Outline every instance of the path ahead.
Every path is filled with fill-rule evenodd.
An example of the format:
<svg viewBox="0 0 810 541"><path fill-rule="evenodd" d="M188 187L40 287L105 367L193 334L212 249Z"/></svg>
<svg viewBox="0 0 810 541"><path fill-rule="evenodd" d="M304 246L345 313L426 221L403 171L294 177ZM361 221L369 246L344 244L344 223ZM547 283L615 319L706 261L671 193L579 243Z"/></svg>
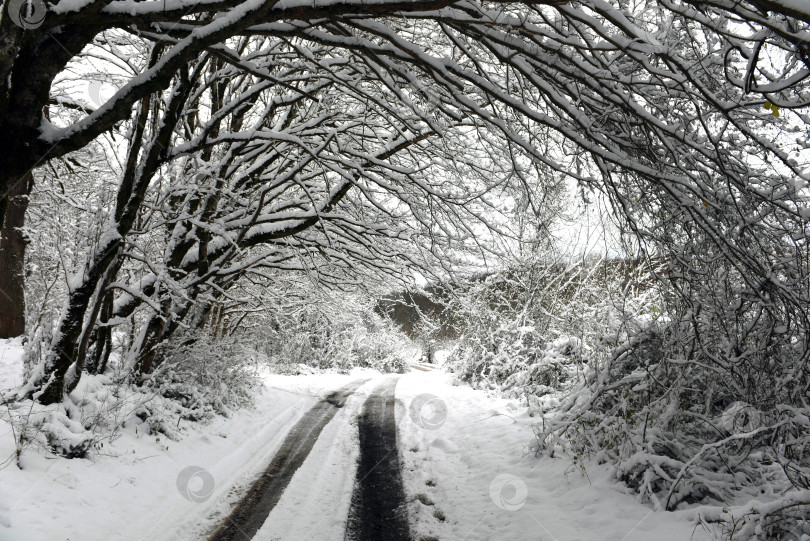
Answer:
<svg viewBox="0 0 810 541"><path fill-rule="evenodd" d="M358 380L347 385L327 396L306 413L291 430L273 459L261 476L257 479L230 515L223 522L218 530L210 537L208 541L240 541L251 540L267 518L296 472L309 454L323 429L345 403L347 398L358 388L368 380Z"/></svg>
<svg viewBox="0 0 810 541"><path fill-rule="evenodd" d="M363 411L358 419L360 454L357 475L347 527L346 539L352 541L380 540L393 541L406 541L410 538L397 442L395 411L395 388L398 378L391 378L379 385L365 403Z"/></svg>
<svg viewBox="0 0 810 541"><path fill-rule="evenodd" d="M268 541L346 541L388 539L455 541L585 541L710 541L719 535L695 523L696 507L674 512L655 512L617 481L614 467L591 460L574 465L566 455L536 456L534 434L543 419L524 399L499 398L494 392L471 389L437 367L422 363L397 378L365 371L363 375L314 374L291 376L264 373L262 390L255 395L255 407L240 409L211 423L182 426L183 439L169 443L145 435L137 419L128 420L117 438L105 442L105 450L89 459L58 459L36 445L24 450L21 467L0 468L0 540L5 541L57 540L108 541L198 541L205 538ZM11 365L6 342L0 341L0 393L16 387L23 379L23 347L15 345ZM8 419L0 415L0 459L15 455ZM556 397L540 403L552 416ZM730 513L747 513L745 504L728 508ZM106 390L99 386L95 400L106 400ZM392 404L395 389L396 434ZM373 378L360 387L358 378ZM401 501L403 488L408 521Z"/></svg>
<svg viewBox="0 0 810 541"><path fill-rule="evenodd" d="M398 378L392 377L382 382L367 399L358 420L360 451L359 462L346 531L346 539L353 541L409 541L410 539L397 443L394 393ZM253 539L281 497L297 470L304 462L324 428L355 390L369 380L359 380L345 386L319 402L293 427L270 464L208 541L245 541Z"/></svg>

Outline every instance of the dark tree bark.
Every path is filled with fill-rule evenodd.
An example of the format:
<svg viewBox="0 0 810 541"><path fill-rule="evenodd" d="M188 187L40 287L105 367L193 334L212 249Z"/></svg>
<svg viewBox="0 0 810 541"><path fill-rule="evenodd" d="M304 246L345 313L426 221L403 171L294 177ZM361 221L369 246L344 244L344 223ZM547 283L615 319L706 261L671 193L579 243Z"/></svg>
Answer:
<svg viewBox="0 0 810 541"><path fill-rule="evenodd" d="M41 385L42 389L36 400L43 404L60 403L65 392L75 388L84 366L87 349L87 340L81 340L85 329L85 319L89 314L91 318L87 323L88 329L92 329L101 304L97 302L92 313L88 314L88 310L101 280L106 276L109 282L115 277L107 274L125 238L134 224L151 178L161 163L162 154L169 145L170 138L193 83L185 66L181 72L182 81L172 99L160 128L146 150L143 163L138 168L136 159L148 116L150 100L143 100L135 122L136 130L131 144L127 163L118 192L114 226L115 234L110 234L98 248L94 259L88 262L81 282L70 293L65 311L45 362L44 377L35 384L35 388ZM154 50L149 64L154 64L158 57L158 51ZM68 371L73 364L75 370L68 375Z"/></svg>
<svg viewBox="0 0 810 541"><path fill-rule="evenodd" d="M24 262L25 250L28 242L21 229L24 225L25 214L29 200L28 196L33 185L33 175L27 172L19 181L12 184L7 203L3 227L0 233L0 338L9 338L22 335L25 331Z"/></svg>
<svg viewBox="0 0 810 541"><path fill-rule="evenodd" d="M44 388L38 398L39 402L46 405L61 402L64 394L66 373L73 362L77 360L79 342L84 326L85 315L89 305L95 294L97 285L113 262L122 242L121 236L110 238L106 244L100 247L97 255L85 271L85 277L81 284L70 292L67 303L67 308L61 320L56 340L51 346L48 358L46 359ZM72 378L68 383L75 383ZM79 376L74 374L74 379Z"/></svg>
<svg viewBox="0 0 810 541"><path fill-rule="evenodd" d="M159 344L168 323L171 305L171 298L168 296L161 301L161 314L156 313L151 316L138 348L139 348L138 359L134 368L134 373L138 375L139 377L150 373L160 362L156 348Z"/></svg>
<svg viewBox="0 0 810 541"><path fill-rule="evenodd" d="M80 379L87 357L87 350L95 323L103 306L107 287L117 274L121 267L122 259L120 256L116 256L116 260L109 266L104 277L99 285L99 289L97 297L88 317L87 325L77 346L77 351L73 365L74 372L72 376L66 384L65 392L70 393L75 389Z"/></svg>
<svg viewBox="0 0 810 541"><path fill-rule="evenodd" d="M113 305L114 297L113 292L109 291L105 294L99 319L100 325L96 327L91 338L91 342L94 346L92 353L87 363L87 369L90 373L101 374L105 372L112 348L112 330L110 326L106 325L111 317L113 312Z"/></svg>

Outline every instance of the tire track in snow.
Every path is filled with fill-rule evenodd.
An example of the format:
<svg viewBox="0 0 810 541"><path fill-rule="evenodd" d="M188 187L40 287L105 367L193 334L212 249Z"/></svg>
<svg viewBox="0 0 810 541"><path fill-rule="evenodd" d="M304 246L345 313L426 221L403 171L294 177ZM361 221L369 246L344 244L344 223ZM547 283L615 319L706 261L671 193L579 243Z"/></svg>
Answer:
<svg viewBox="0 0 810 541"><path fill-rule="evenodd" d="M356 480L345 536L346 541L410 541L410 536L397 442L397 433L395 413L395 388L398 378L391 378L378 386L365 402L363 410L358 419L360 454Z"/></svg>
<svg viewBox="0 0 810 541"><path fill-rule="evenodd" d="M252 539L269 515L297 470L304 462L324 428L345 403L348 396L368 380L358 380L343 387L327 396L306 413L290 431L275 456L262 474L252 485L246 494L238 503L216 532L209 537L209 541L246 541Z"/></svg>

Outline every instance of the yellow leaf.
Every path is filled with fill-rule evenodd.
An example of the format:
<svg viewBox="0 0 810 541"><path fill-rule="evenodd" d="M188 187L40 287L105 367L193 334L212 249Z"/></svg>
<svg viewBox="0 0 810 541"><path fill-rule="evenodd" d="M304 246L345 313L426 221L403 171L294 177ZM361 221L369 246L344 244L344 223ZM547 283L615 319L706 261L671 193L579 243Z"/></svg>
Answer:
<svg viewBox="0 0 810 541"><path fill-rule="evenodd" d="M767 109L771 109L772 103L768 101L766 101L763 105L764 108Z"/></svg>
<svg viewBox="0 0 810 541"><path fill-rule="evenodd" d="M710 206L709 205L709 203L705 201L702 201L703 205L706 207Z"/></svg>
<svg viewBox="0 0 810 541"><path fill-rule="evenodd" d="M772 113L773 116L778 117L780 116L780 112L778 107L776 106L774 106Z"/></svg>

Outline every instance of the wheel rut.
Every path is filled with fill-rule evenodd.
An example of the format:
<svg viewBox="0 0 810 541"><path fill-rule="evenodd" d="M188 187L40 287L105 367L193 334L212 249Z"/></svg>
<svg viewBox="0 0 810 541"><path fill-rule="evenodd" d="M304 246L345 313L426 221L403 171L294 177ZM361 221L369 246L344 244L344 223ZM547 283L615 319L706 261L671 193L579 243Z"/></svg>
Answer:
<svg viewBox="0 0 810 541"><path fill-rule="evenodd" d="M269 465L257 480L253 483L245 496L240 500L231 513L221 524L215 533L208 537L209 541L246 541L252 539L264 523L275 506L297 470L304 462L324 428L335 415L353 392L369 380L357 380L335 391L313 406L292 428Z"/></svg>
<svg viewBox="0 0 810 541"><path fill-rule="evenodd" d="M410 541L410 536L398 448L395 412L395 388L398 378L391 378L378 386L366 401L358 420L360 451L356 481L352 497L345 537L345 541Z"/></svg>

